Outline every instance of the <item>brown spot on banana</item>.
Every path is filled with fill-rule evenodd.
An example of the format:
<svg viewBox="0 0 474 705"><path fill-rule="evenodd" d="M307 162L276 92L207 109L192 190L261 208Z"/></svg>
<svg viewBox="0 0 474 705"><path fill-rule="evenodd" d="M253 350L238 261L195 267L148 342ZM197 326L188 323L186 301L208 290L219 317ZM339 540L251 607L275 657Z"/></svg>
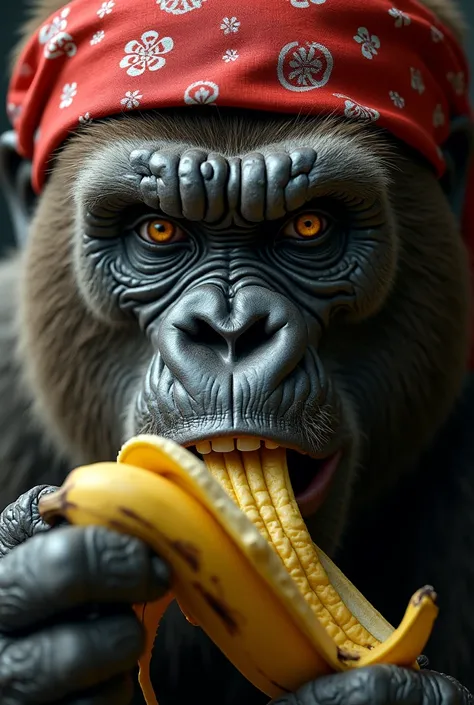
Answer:
<svg viewBox="0 0 474 705"><path fill-rule="evenodd" d="M239 615L233 610L220 598L206 590L198 581L193 582L193 586L203 597L210 607L218 616L221 619L230 635L234 636L239 633L239 628L238 621Z"/></svg>
<svg viewBox="0 0 474 705"><path fill-rule="evenodd" d="M287 688L276 681L267 676L267 675L262 669L258 668L257 667L257 671L269 682L284 693L291 693L292 691Z"/></svg>
<svg viewBox="0 0 474 705"><path fill-rule="evenodd" d="M426 585L418 590L413 596L411 600L412 605L416 607L420 605L424 598L427 597L435 604L437 600L437 594L433 587L429 585Z"/></svg>
<svg viewBox="0 0 474 705"><path fill-rule="evenodd" d="M360 655L354 652L350 652L346 650L339 647L338 646L337 653L338 659L343 662L348 662L350 661L355 662L359 660L360 660Z"/></svg>
<svg viewBox="0 0 474 705"><path fill-rule="evenodd" d="M178 541L169 541L169 544L175 551L189 566L194 572L198 572L200 565L200 550L193 544L189 542L177 540Z"/></svg>
<svg viewBox="0 0 474 705"><path fill-rule="evenodd" d="M149 530L153 532L155 531L155 526L141 516L136 512L126 507L121 506L117 509L125 516L140 524L145 527Z"/></svg>

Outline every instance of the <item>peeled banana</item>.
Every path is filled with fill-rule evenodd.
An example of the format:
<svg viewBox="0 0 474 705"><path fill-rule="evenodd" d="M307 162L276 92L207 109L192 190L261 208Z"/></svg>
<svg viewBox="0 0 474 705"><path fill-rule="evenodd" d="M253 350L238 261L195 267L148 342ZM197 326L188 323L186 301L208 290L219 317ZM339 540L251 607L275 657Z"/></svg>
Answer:
<svg viewBox="0 0 474 705"><path fill-rule="evenodd" d="M200 626L248 680L271 698L296 690L303 684L325 674L378 663L388 663L417 668L416 661L428 641L438 611L432 587L423 587L413 595L398 629L393 629L312 541L296 503L288 472L285 449L261 448L255 451L220 453L213 452L205 456L206 464L182 447L164 438L138 435L123 446L116 463L100 463L75 469L58 491L41 499L40 511L49 522L60 516L77 525L97 524L137 536L149 544L172 567L172 594L155 603L135 607L147 633L146 650L140 662L140 682L147 705L157 705L148 671L158 623L171 600L176 599L189 622Z"/></svg>

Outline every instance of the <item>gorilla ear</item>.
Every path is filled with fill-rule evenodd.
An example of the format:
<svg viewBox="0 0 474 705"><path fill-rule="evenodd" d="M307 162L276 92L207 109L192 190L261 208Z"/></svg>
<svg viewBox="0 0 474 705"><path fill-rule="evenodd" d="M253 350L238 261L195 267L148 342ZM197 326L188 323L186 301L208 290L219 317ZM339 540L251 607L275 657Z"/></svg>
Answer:
<svg viewBox="0 0 474 705"><path fill-rule="evenodd" d="M21 247L26 240L31 217L36 204L36 196L32 188L31 177L32 170L30 162L22 158L16 151L16 134L12 131L7 131L0 136L0 184L8 206L17 244Z"/></svg>
<svg viewBox="0 0 474 705"><path fill-rule="evenodd" d="M447 165L447 169L441 180L442 187L447 196L454 214L461 220L465 204L465 195L470 162L473 155L474 137L474 130L472 121L469 117L452 120L450 134L442 148Z"/></svg>

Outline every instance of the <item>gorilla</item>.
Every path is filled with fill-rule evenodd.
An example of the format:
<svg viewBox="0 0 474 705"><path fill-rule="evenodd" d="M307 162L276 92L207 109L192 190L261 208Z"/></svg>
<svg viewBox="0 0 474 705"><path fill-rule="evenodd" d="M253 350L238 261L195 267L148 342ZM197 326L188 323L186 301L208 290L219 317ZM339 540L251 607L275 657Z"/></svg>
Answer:
<svg viewBox="0 0 474 705"><path fill-rule="evenodd" d="M169 585L169 568L136 539L103 529L45 525L37 505L76 465L114 459L123 441L140 432L159 433L202 454L225 439L230 447L258 439L287 447L291 479L312 536L391 623L399 622L411 593L428 582L438 590L440 614L419 671L382 665L324 677L277 701L282 705L454 705L472 702L474 643L474 379L469 367L471 316L470 261L460 224L471 149L471 122L452 117L442 147L447 169L440 176L414 146L370 120L353 120L345 114L310 115L296 109L309 79L294 61L300 82L291 110L259 109L258 104L206 104L206 85L193 105L139 105L146 91L133 81L118 109L98 118L81 112L80 129L67 129L43 177L10 131L1 138L0 171L19 245L0 265L0 688L2 705L125 705L142 703L136 683L136 666L144 638L131 606L164 595ZM246 682L199 628L190 625L173 604L159 629L151 666L160 705L207 702L263 704L269 699ZM67 24L75 9L88 6L105 22L131 0L110 2L33 0L13 64L36 33L52 67L57 52L80 58ZM186 22L199 41L198 17L220 5L226 15L222 35L228 42L220 72L237 66L238 13L252 4L204 0L157 0L150 12L169 19L170 35ZM133 78L148 66L160 91L160 67L171 52L171 38L160 34L160 50L130 48L121 65ZM454 0L426 0L415 4L461 42L466 28ZM381 53L380 41L362 28L364 9L349 3L357 50L371 67ZM101 81L108 68L97 63L62 91L62 112L82 96L80 80ZM312 483L335 452L341 455L322 497L311 496ZM293 12L328 12L332 0L277 0ZM403 3L382 3L399 33L409 21ZM38 83L34 98L47 110L50 85ZM104 32L99 29L87 46L105 47ZM401 96L393 94L394 107L403 108ZM260 80L249 59L248 75ZM32 152L47 138L40 133ZM363 81L354 68L352 84Z"/></svg>

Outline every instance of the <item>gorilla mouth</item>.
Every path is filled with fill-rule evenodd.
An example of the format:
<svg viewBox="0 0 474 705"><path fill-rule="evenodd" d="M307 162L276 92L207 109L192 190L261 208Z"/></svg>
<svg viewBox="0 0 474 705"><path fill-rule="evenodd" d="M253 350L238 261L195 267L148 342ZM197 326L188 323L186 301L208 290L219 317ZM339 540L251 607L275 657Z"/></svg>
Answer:
<svg viewBox="0 0 474 705"><path fill-rule="evenodd" d="M342 457L342 451L334 452L325 456L314 457L306 453L289 448L272 441L255 437L219 437L201 441L186 447L203 461L205 456L213 452L226 454L238 452L243 453L257 451L264 446L270 449L281 447L286 448L286 457L291 485L302 516L307 517L315 513L325 500L333 478Z"/></svg>

